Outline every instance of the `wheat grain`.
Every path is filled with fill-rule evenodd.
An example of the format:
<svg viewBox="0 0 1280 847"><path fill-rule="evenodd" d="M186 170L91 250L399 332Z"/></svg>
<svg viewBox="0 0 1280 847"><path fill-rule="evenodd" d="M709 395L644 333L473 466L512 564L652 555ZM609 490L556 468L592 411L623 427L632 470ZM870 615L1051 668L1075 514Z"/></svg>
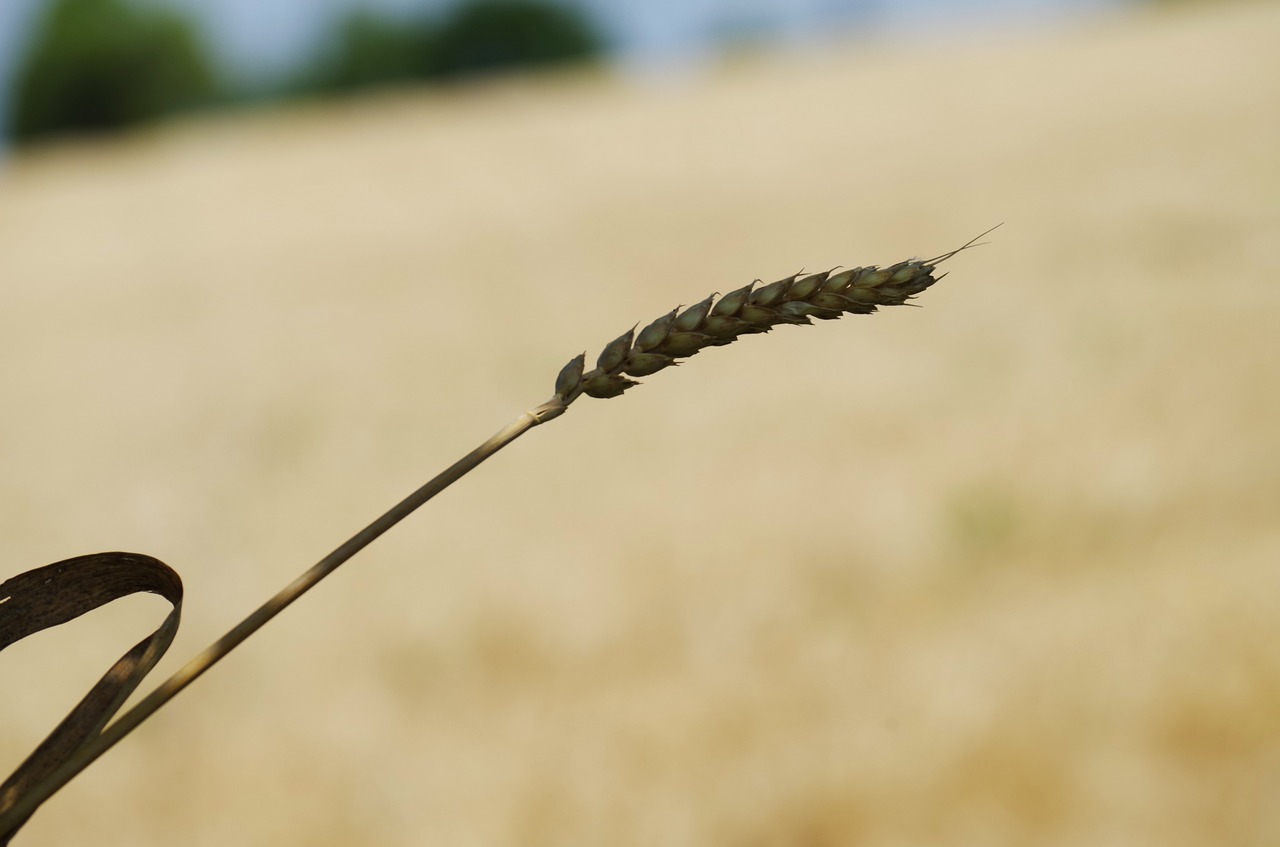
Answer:
<svg viewBox="0 0 1280 847"><path fill-rule="evenodd" d="M927 260L913 259L883 268L871 266L791 276L757 287L758 280L719 297L713 294L691 307L674 309L637 332L635 326L608 344L598 358L595 369L585 372L585 352L564 366L555 382L554 415L582 394L598 398L616 397L639 383L631 377L649 376L709 347L728 345L745 335L768 332L777 325L811 325L813 319L833 320L848 314L871 314L882 306L904 305L946 275L934 276L936 265L975 245L990 229L959 248Z"/></svg>

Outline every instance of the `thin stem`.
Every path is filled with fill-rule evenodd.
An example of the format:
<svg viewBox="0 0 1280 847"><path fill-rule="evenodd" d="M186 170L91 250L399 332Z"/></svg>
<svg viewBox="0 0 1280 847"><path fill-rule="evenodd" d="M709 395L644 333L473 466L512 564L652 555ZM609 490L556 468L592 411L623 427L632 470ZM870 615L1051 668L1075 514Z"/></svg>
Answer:
<svg viewBox="0 0 1280 847"><path fill-rule="evenodd" d="M261 627L361 550L433 497L460 479L488 458L534 427L561 415L575 396L568 399L556 397L525 413L372 522L289 584L175 673L88 743L46 779L34 786L0 818L0 832L4 832L9 822L25 820L42 803Z"/></svg>

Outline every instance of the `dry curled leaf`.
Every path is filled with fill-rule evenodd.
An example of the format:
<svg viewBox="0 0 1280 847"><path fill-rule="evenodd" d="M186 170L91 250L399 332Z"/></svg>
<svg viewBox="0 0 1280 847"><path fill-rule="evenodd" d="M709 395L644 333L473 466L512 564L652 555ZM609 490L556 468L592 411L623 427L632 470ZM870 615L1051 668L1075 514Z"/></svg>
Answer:
<svg viewBox="0 0 1280 847"><path fill-rule="evenodd" d="M0 584L0 651L28 636L72 620L107 603L131 594L147 592L163 596L174 608L157 629L122 656L0 788L0 845L6 845L35 809L19 814L10 814L31 788L55 773L80 748L99 734L170 645L179 625L183 588L178 574L159 560L140 554L109 552L72 558L22 573Z"/></svg>

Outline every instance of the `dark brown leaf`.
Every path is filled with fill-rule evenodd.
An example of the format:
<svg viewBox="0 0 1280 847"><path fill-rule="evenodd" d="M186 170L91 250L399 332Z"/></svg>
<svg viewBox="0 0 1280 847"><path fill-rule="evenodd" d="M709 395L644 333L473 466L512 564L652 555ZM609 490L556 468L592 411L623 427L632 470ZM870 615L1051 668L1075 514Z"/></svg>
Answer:
<svg viewBox="0 0 1280 847"><path fill-rule="evenodd" d="M30 789L52 774L104 728L171 643L179 625L183 588L178 574L158 560L144 555L115 552L79 556L22 573L0 584L0 651L31 634L65 623L114 600L139 592L159 594L174 606L157 630L122 656L0 788L0 845L6 844L30 816L9 813ZM4 686L35 684L38 680L19 680Z"/></svg>

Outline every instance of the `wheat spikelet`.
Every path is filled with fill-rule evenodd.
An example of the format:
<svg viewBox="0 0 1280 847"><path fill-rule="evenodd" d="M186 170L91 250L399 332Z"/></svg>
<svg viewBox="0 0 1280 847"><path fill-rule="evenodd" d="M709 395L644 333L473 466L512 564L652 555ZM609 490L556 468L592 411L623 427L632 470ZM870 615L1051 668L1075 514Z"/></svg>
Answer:
<svg viewBox="0 0 1280 847"><path fill-rule="evenodd" d="M605 346L593 370L585 372L585 353L574 358L562 369L556 381L555 398L563 408L582 394L599 398L612 398L639 384L633 377L649 376L709 347L728 345L745 335L768 332L777 325L811 325L813 319L832 320L847 314L871 314L882 306L903 305L946 275L934 276L937 264L975 245L990 229L959 248L927 260L913 259L884 268L869 266L803 275L799 273L756 288L758 280L717 298L715 294L690 307L674 309L636 332L635 326Z"/></svg>

